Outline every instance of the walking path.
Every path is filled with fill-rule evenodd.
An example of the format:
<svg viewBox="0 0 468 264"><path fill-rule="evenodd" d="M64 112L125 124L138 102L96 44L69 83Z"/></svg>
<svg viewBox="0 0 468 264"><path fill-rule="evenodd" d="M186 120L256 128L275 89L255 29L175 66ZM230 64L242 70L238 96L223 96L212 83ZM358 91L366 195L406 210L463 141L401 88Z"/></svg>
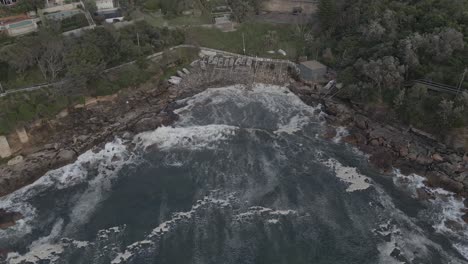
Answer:
<svg viewBox="0 0 468 264"><path fill-rule="evenodd" d="M145 58L151 60L155 60L161 58L165 52L179 49L184 48L198 48L202 51L209 53L214 53L226 56L232 56L236 57L249 58L255 61L285 63L292 66L296 67L296 64L293 62L288 60L272 59L259 57L255 57L233 53L225 51L219 50L203 47L199 47L192 45L183 44L178 46L172 47L164 51L158 52L150 55ZM29 92L37 90L48 87L56 87L63 83L63 81L52 83L46 83L38 84L33 86L17 89L7 90L1 94L0 92L0 97L3 97L12 94L24 92ZM104 73L114 70L118 69L125 66L131 65L136 63L136 60L130 62L124 63L117 66L106 69Z"/></svg>

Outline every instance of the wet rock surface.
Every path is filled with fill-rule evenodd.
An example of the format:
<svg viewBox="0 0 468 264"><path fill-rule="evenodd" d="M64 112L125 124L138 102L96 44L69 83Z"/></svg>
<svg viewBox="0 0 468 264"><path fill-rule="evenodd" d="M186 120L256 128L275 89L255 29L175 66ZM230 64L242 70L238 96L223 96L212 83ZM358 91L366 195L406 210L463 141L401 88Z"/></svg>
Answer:
<svg viewBox="0 0 468 264"><path fill-rule="evenodd" d="M19 213L15 212L8 212L2 209L0 209L0 229L4 229L15 225L17 220L21 219L22 217L23 216ZM1 251L0 254L1 256Z"/></svg>
<svg viewBox="0 0 468 264"><path fill-rule="evenodd" d="M128 138L137 133L155 129L162 125L169 125L178 118L167 106L176 98L180 98L180 92L163 85L152 89L141 89L127 95L118 95L114 101L99 103L87 108L77 108L69 109L69 115L64 118L49 121L38 128L31 128L30 134L45 134L41 138L31 143L35 146L21 154L23 158L21 162L11 162L7 164L0 165L0 196L6 195L36 180L47 172L65 165L74 162L79 155L103 143L111 140L116 136Z"/></svg>
<svg viewBox="0 0 468 264"><path fill-rule="evenodd" d="M329 139L332 134L330 127L346 127L350 134L341 139L347 143L355 146L360 150L369 155L369 161L386 173L390 173L395 168L399 169L402 174L407 175L414 173L427 178L426 185L430 187L442 188L468 199L468 154L459 149L455 150L441 143L435 136L413 127L408 127L393 120L386 120L378 115L366 112L359 106L333 100L322 100L317 95L304 93L293 87L292 91L299 95L304 102L311 102L319 100L328 116L326 117L329 127L324 135ZM421 189L418 194L420 199L431 199ZM468 212L462 217L468 224ZM464 205L468 207L467 201Z"/></svg>

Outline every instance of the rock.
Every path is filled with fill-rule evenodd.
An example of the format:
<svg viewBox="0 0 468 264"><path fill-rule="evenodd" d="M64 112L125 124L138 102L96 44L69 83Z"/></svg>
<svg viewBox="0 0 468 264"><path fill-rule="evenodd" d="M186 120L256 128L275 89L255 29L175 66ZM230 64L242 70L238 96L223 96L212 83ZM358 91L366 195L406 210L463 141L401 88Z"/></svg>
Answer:
<svg viewBox="0 0 468 264"><path fill-rule="evenodd" d="M409 131L423 138L429 139L435 141L437 141L437 138L433 135L424 131L417 129L413 127L410 127Z"/></svg>
<svg viewBox="0 0 468 264"><path fill-rule="evenodd" d="M375 146L379 146L380 145L380 141L377 139L375 138L370 140L370 145Z"/></svg>
<svg viewBox="0 0 468 264"><path fill-rule="evenodd" d="M448 156L448 161L453 164L462 162L463 158L460 156L454 153L453 153L449 155Z"/></svg>
<svg viewBox="0 0 468 264"><path fill-rule="evenodd" d="M432 159L437 162L442 162L444 161L443 157L439 154L438 153L434 153L432 156Z"/></svg>
<svg viewBox="0 0 468 264"><path fill-rule="evenodd" d="M56 164L67 164L73 162L76 157L76 153L73 151L68 149L64 149L60 151L59 151L56 157L55 158Z"/></svg>
<svg viewBox="0 0 468 264"><path fill-rule="evenodd" d="M444 172L449 175L457 171L458 170L458 166L447 162L443 162L438 164L437 165L438 170L440 170Z"/></svg>
<svg viewBox="0 0 468 264"><path fill-rule="evenodd" d="M400 147L398 153L399 151L399 155L402 157L406 157L407 155L408 157L409 151L407 147Z"/></svg>
<svg viewBox="0 0 468 264"><path fill-rule="evenodd" d="M76 140L79 142L85 142L90 138L86 135L81 135L77 137L76 136Z"/></svg>
<svg viewBox="0 0 468 264"><path fill-rule="evenodd" d="M416 162L422 165L429 165L433 163L433 160L429 157L423 156L419 156L416 158Z"/></svg>
<svg viewBox="0 0 468 264"><path fill-rule="evenodd" d="M366 148L367 139L363 133L359 130L352 130L349 135L343 137L342 140L344 142L353 145L357 146L362 149L362 148Z"/></svg>
<svg viewBox="0 0 468 264"><path fill-rule="evenodd" d="M427 200L436 198L434 196L424 188L417 188L416 191L417 196L419 200Z"/></svg>
<svg viewBox="0 0 468 264"><path fill-rule="evenodd" d="M461 173L455 177L455 180L459 182L464 182L467 178L468 180L468 171L466 171Z"/></svg>
<svg viewBox="0 0 468 264"><path fill-rule="evenodd" d="M352 120L352 115L351 117L352 110L348 108L348 107L342 104L331 103L327 103L325 106L325 111L326 113L337 117L338 119L342 124L347 122L348 121Z"/></svg>
<svg viewBox="0 0 468 264"><path fill-rule="evenodd" d="M387 151L389 150L381 149L371 155L370 158L370 162L376 166L377 167L385 171L386 172L388 172L392 170L392 165L394 158L392 154Z"/></svg>
<svg viewBox="0 0 468 264"><path fill-rule="evenodd" d="M123 139L129 140L133 139L134 135L133 133L126 131L122 136Z"/></svg>
<svg viewBox="0 0 468 264"><path fill-rule="evenodd" d="M408 159L412 161L415 161L417 158L418 157L416 153L412 153L410 152L407 156Z"/></svg>
<svg viewBox="0 0 468 264"><path fill-rule="evenodd" d="M144 132L146 131L150 131L154 130L160 126L161 124L160 120L154 117L152 118L144 118L140 120L134 125L133 132L138 133Z"/></svg>
<svg viewBox="0 0 468 264"><path fill-rule="evenodd" d="M456 193L460 193L464 190L464 186L463 184L452 179L446 175L439 172L433 172L429 172L426 176L428 185L431 187L440 187L446 190Z"/></svg>
<svg viewBox="0 0 468 264"><path fill-rule="evenodd" d="M336 129L332 127L329 126L328 125L322 135L322 137L326 139L330 139L334 138L337 134Z"/></svg>
<svg viewBox="0 0 468 264"><path fill-rule="evenodd" d="M7 165L10 166L16 165L23 162L24 159L23 156L19 155L20 156L17 156L14 158L8 161Z"/></svg>
<svg viewBox="0 0 468 264"><path fill-rule="evenodd" d="M357 114L359 115L354 116L354 120L355 126L359 128L359 129L366 130L368 129L368 125L367 118L365 116L361 115Z"/></svg>
<svg viewBox="0 0 468 264"><path fill-rule="evenodd" d="M452 220L445 220L444 222L445 226L454 231L462 231L464 229L462 224L456 221Z"/></svg>
<svg viewBox="0 0 468 264"><path fill-rule="evenodd" d="M2 209L0 209L0 229L5 229L16 224L16 221L22 218L23 217L20 213L14 212L7 212L6 210Z"/></svg>
<svg viewBox="0 0 468 264"><path fill-rule="evenodd" d="M468 213L465 213L462 217L463 221L468 224Z"/></svg>
<svg viewBox="0 0 468 264"><path fill-rule="evenodd" d="M359 142L357 137L353 134L349 135L348 135L342 138L342 141L349 144L354 145L358 145L358 141Z"/></svg>

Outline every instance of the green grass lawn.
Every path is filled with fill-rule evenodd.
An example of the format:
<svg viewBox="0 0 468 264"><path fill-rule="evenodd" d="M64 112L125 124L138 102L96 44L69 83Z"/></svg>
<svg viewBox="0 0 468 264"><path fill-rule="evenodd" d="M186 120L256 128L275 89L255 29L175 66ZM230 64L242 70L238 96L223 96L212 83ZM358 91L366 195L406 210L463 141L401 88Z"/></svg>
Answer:
<svg viewBox="0 0 468 264"><path fill-rule="evenodd" d="M286 25L279 25L252 23L244 23L239 26L237 31L229 32L223 32L217 29L211 28L194 27L186 30L186 40L187 44L191 44L243 54L243 44L242 35L244 33L246 49L246 54L249 55L276 58L284 58L295 59L298 54L298 49L301 45L300 41L294 37L294 27ZM266 42L265 37L269 31L276 31L278 38L277 44L271 47L266 47ZM287 52L287 57L277 54L269 54L268 50L277 50L282 49Z"/></svg>
<svg viewBox="0 0 468 264"><path fill-rule="evenodd" d="M206 16L200 16L189 15L185 16L180 16L173 19L168 20L170 26L180 26L185 25L189 26L207 24L211 24L212 22L210 18Z"/></svg>
<svg viewBox="0 0 468 264"><path fill-rule="evenodd" d="M173 18L169 18L157 12L150 12L134 11L131 16L136 19L143 17L146 22L153 26L158 28L162 27L171 26L177 27L182 26L192 26L197 25L208 24L212 23L210 18L204 15L200 16L190 15L178 16Z"/></svg>

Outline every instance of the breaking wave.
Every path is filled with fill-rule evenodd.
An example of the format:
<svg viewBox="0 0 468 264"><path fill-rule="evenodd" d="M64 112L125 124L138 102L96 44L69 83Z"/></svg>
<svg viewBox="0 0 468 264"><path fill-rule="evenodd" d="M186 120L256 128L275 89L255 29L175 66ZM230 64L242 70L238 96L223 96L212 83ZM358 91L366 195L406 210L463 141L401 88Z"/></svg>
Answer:
<svg viewBox="0 0 468 264"><path fill-rule="evenodd" d="M113 263L258 263L259 259L267 263L351 263L433 263L466 263L466 225L460 222L462 201L446 191L426 188L418 175L403 176L397 170L392 180L371 168L365 157L339 141L347 132L343 127L335 139L328 141L321 138L324 116L320 105L313 107L305 104L285 87L258 84L250 87L238 85L207 90L192 97L177 102L180 119L173 125L142 133L130 141L116 139L97 152L89 151L79 157L75 163L50 172L31 185L0 199L0 207L20 212L24 216L15 226L0 231L0 248L10 249L6 263ZM417 195L422 189L432 197L429 201L419 201Z"/></svg>

